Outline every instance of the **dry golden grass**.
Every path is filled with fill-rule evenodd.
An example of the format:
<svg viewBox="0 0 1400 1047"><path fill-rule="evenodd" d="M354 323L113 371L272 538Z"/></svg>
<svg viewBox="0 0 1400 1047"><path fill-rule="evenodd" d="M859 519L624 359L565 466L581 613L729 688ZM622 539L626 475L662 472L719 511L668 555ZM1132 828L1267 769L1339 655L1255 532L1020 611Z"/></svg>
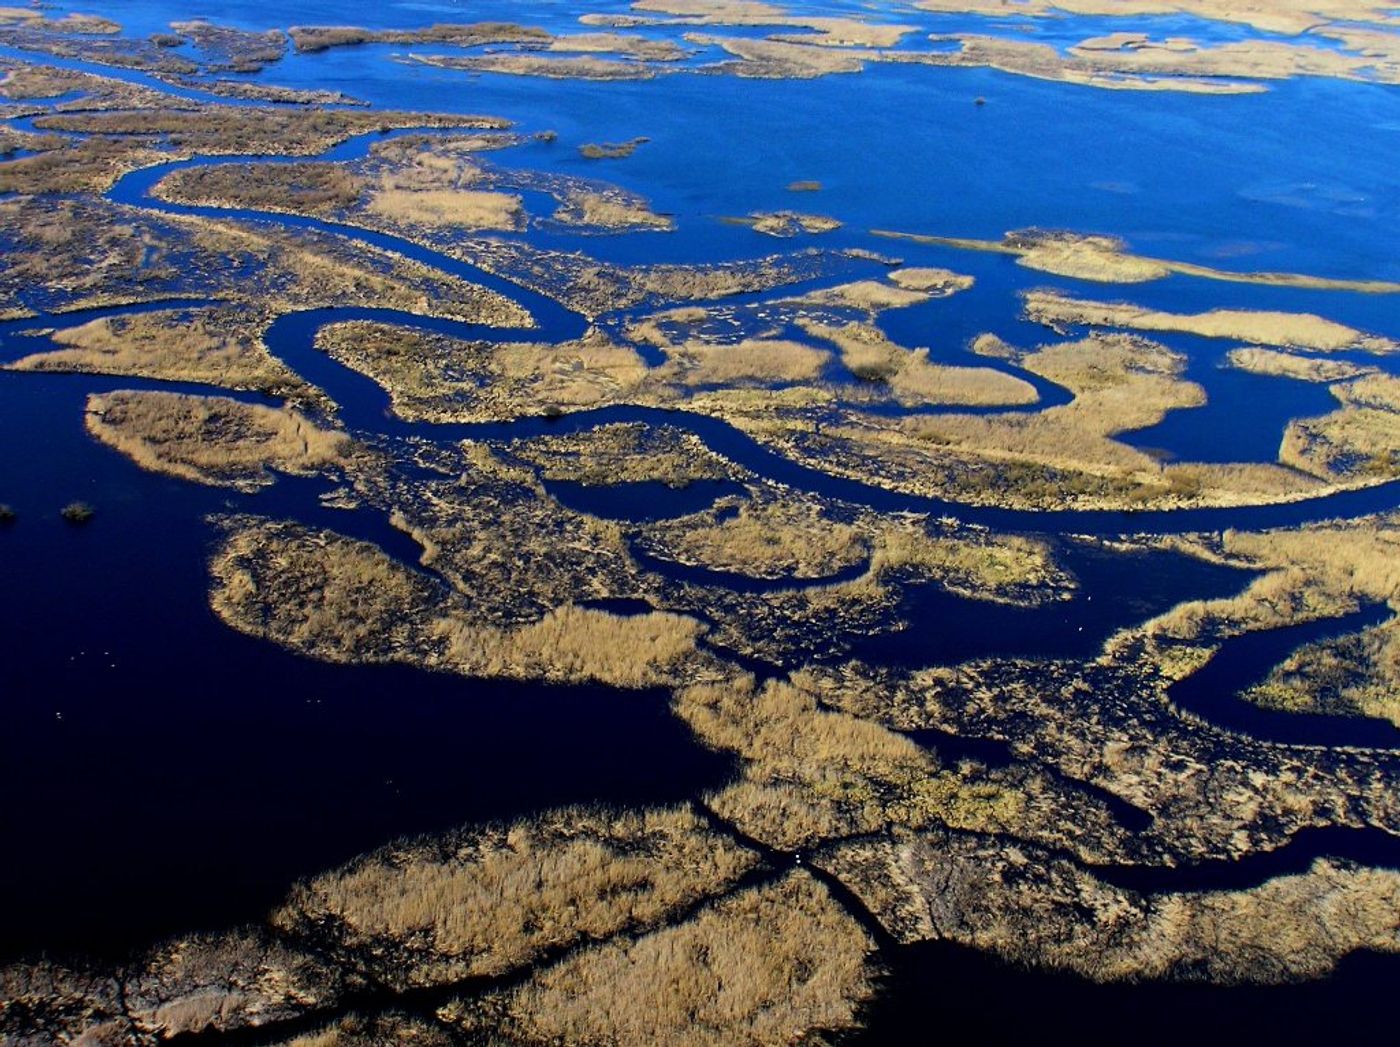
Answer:
<svg viewBox="0 0 1400 1047"><path fill-rule="evenodd" d="M319 162L294 163L220 164L183 169L168 175L153 190L158 197L196 205L259 209L321 215L334 214L351 207L359 201L365 188L363 180L339 164Z"/></svg>
<svg viewBox="0 0 1400 1047"><path fill-rule="evenodd" d="M1018 794L993 783L966 779L962 770L942 770L934 756L908 738L870 721L819 707L813 692L788 682L770 681L759 690L750 676L709 684L698 684L676 691L672 707L706 745L739 755L744 761L743 779L709 798L716 812L759 840L784 850L810 846L822 839L883 831L893 827L941 824L980 829L1003 827L1020 815L1022 800Z"/></svg>
<svg viewBox="0 0 1400 1047"><path fill-rule="evenodd" d="M327 661L368 662L396 661L468 675L569 682L596 681L622 687L654 686L672 681L693 656L702 626L692 618L662 612L625 616L565 604L538 619L511 626L491 625L476 603L450 597L427 579L385 555L378 547L327 531L315 531L288 523L236 520L210 568L216 583L210 599L215 611L233 627ZM430 545L425 561L436 556Z"/></svg>
<svg viewBox="0 0 1400 1047"><path fill-rule="evenodd" d="M854 323L838 326L802 321L799 326L809 334L836 344L846 367L859 378L885 384L896 401L905 406L945 405L956 406L1007 406L1034 403L1039 396L1029 383L989 367L962 367L932 363L927 349L910 350L894 344L874 325Z"/></svg>
<svg viewBox="0 0 1400 1047"><path fill-rule="evenodd" d="M675 1047L767 1047L816 1041L822 1032L837 1032L857 1026L860 1008L874 996L873 941L810 874L798 870L775 883L724 898L685 923L651 933L633 942L606 943L535 974L528 983L487 1003L497 1027L509 1037L527 1042L608 1045L666 1044Z"/></svg>
<svg viewBox="0 0 1400 1047"><path fill-rule="evenodd" d="M470 72L540 77L550 79L572 79L598 81L649 80L657 75L655 68L640 61L607 59L590 56L565 57L532 53L504 53L473 56L411 54L411 60L442 68Z"/></svg>
<svg viewBox="0 0 1400 1047"><path fill-rule="evenodd" d="M824 216L798 213L789 211L755 212L748 217L751 227L757 232L776 237L791 237L800 233L819 234L833 231L841 227L842 223L836 219Z"/></svg>
<svg viewBox="0 0 1400 1047"><path fill-rule="evenodd" d="M1400 380L1388 374L1376 374L1351 382L1332 386L1331 390L1343 406L1330 414L1315 418L1293 420L1286 429L1279 455L1280 461L1331 482L1373 482L1392 478L1400 473Z"/></svg>
<svg viewBox="0 0 1400 1047"><path fill-rule="evenodd" d="M1400 378L1387 373L1375 373L1333 388L1332 393L1346 406L1396 412L1400 412Z"/></svg>
<svg viewBox="0 0 1400 1047"><path fill-rule="evenodd" d="M252 490L272 482L271 471L304 476L348 466L354 445L345 434L319 428L295 410L244 403L230 399L148 391L93 394L87 401L86 426L95 438L122 452L146 469L198 482Z"/></svg>
<svg viewBox="0 0 1400 1047"><path fill-rule="evenodd" d="M973 277L942 268L922 267L907 267L890 271L887 276L890 281L901 288L929 293L939 297L946 296L972 287L975 281Z"/></svg>
<svg viewBox="0 0 1400 1047"><path fill-rule="evenodd" d="M639 35L610 32L592 32L560 35L551 39L546 49L553 52L620 55L646 62L675 62L687 57L691 52L668 40L658 40Z"/></svg>
<svg viewBox="0 0 1400 1047"><path fill-rule="evenodd" d="M781 300L779 304L847 309L865 313L872 316L887 309L901 308L918 304L929 300L931 296L927 293L891 285L872 280L861 280L811 292L794 298Z"/></svg>
<svg viewBox="0 0 1400 1047"><path fill-rule="evenodd" d="M713 67L744 78L774 79L811 79L836 74L858 73L864 69L864 55L846 51L817 47L783 40L746 38L696 33L687 33L684 38L687 42L700 47L718 47L738 59Z"/></svg>
<svg viewBox="0 0 1400 1047"><path fill-rule="evenodd" d="M1389 353L1400 349L1400 344L1386 338L1368 334L1312 314L1230 309L1218 309L1196 314L1177 314L1153 310L1125 303L1092 302L1043 291L1025 293L1025 308L1028 319L1054 327L1069 324L1151 331L1178 332L1213 338L1225 338L1263 345L1319 351L1358 350L1376 353Z"/></svg>
<svg viewBox="0 0 1400 1047"><path fill-rule="evenodd" d="M1106 883L1081 866L1036 848L987 837L933 832L897 840L858 840L822 855L823 867L842 877L903 941L942 940L988 951L1012 962L1067 971L1098 982L1175 981L1208 982L1220 986L1246 984L1284 985L1326 977L1343 957L1357 951L1396 952L1400 873L1319 858L1303 873L1275 877L1246 888L1141 894Z"/></svg>
<svg viewBox="0 0 1400 1047"><path fill-rule="evenodd" d="M1051 550L1043 541L1019 536L986 533L959 535L931 533L923 523L913 521L905 523L887 523L878 530L870 565L871 575L879 578L891 573L934 580L949 590L974 598L1009 601L1025 591L1052 589L1063 591L1071 582L1058 570Z"/></svg>
<svg viewBox="0 0 1400 1047"><path fill-rule="evenodd" d="M132 109L103 112L69 112L44 115L35 119L35 127L62 133L127 136L153 144L161 140L183 155L262 155L315 156L354 136L383 129L432 127L498 130L508 127L510 122L490 116L418 113L383 110L273 107L261 106L212 106L194 109Z"/></svg>
<svg viewBox="0 0 1400 1047"><path fill-rule="evenodd" d="M391 1043L400 1047L451 1047L454 1042L448 1033L436 1024L404 1014L385 1013L368 1017L348 1015L317 1031L296 1036L290 1040L278 1041L276 1047L385 1047Z"/></svg>
<svg viewBox="0 0 1400 1047"><path fill-rule="evenodd" d="M1309 419L1297 419L1289 423L1280 448L1279 460L1287 465L1330 482L1377 482L1393 478L1400 473L1400 415L1392 411L1367 408L1345 407L1327 415Z"/></svg>
<svg viewBox="0 0 1400 1047"><path fill-rule="evenodd" d="M688 386L729 385L759 383L795 383L815 380L832 357L827 351L800 343L778 339L748 338L733 344L692 341L664 347L669 361L654 374L657 380L676 381Z"/></svg>
<svg viewBox="0 0 1400 1047"><path fill-rule="evenodd" d="M390 221L434 228L455 228L517 231L522 227L524 219L523 201L519 195L491 191L454 189L418 189L382 188L371 193L366 209L372 214Z"/></svg>
<svg viewBox="0 0 1400 1047"><path fill-rule="evenodd" d="M408 421L464 421L501 420L536 414L548 408L575 409L599 406L620 400L646 377L647 365L634 349L613 343L603 332L594 328L577 341L558 344L479 342L368 321L353 321L322 328L316 344L340 362L375 380L390 393L394 413Z"/></svg>
<svg viewBox="0 0 1400 1047"><path fill-rule="evenodd" d="M407 30L386 29L373 30L352 26L293 26L287 32L298 52L307 53L321 51L336 47L375 43L424 44L437 43L468 47L481 45L514 43L537 44L549 41L551 35L542 29L501 22L481 22L477 23L441 23L422 28Z"/></svg>
<svg viewBox="0 0 1400 1047"><path fill-rule="evenodd" d="M536 465L542 478L598 485L653 481L679 488L698 481L735 478L741 471L713 452L695 434L668 426L654 426L642 423L609 423L576 433L517 440L509 445L511 456Z"/></svg>
<svg viewBox="0 0 1400 1047"><path fill-rule="evenodd" d="M1313 620L1339 617L1354 611L1362 602L1384 602L1400 608L1400 530L1392 518L1383 517L1266 532L1225 531L1218 543L1178 540L1166 544L1209 559L1223 559L1264 573L1236 597L1186 602L1109 642L1110 652L1126 652L1140 638L1148 641L1148 655L1170 680L1195 671L1222 639L1248 632L1275 629ZM1283 663L1262 687L1247 696L1274 707L1356 712L1364 707L1380 715L1391 716L1392 622L1372 630L1313 645ZM1350 667L1344 679L1339 667Z"/></svg>
<svg viewBox="0 0 1400 1047"><path fill-rule="evenodd" d="M758 577L822 578L865 559L868 550L857 527L828 518L818 503L802 500L744 501L735 514L717 522L713 519L689 517L647 526L643 541L654 555L718 570Z"/></svg>
<svg viewBox="0 0 1400 1047"><path fill-rule="evenodd" d="M53 332L52 342L61 348L30 354L7 366L20 371L56 371L124 375L175 381L200 382L236 389L256 390L278 397L307 401L324 399L321 394L269 353L260 336L266 321L259 313L224 307L160 310L121 317L100 318L78 326Z"/></svg>
<svg viewBox="0 0 1400 1047"><path fill-rule="evenodd" d="M299 886L274 916L274 923L292 932L312 926L396 986L425 985L500 974L521 968L550 950L652 927L676 910L723 891L756 864L757 856L713 831L688 807L632 813L571 808L554 811L509 825L470 831L454 838L394 845Z"/></svg>
<svg viewBox="0 0 1400 1047"><path fill-rule="evenodd" d="M1384 624L1350 634L1318 641L1299 648L1273 669L1265 681L1247 690L1241 697L1258 705L1290 712L1366 716L1386 719L1400 726L1400 624L1394 618Z"/></svg>
<svg viewBox="0 0 1400 1047"><path fill-rule="evenodd" d="M0 220L12 234L0 278L0 304L37 284L52 290L51 311L64 312L121 304L203 296L241 305L250 312L267 316L291 309L336 306L373 306L503 326L533 326L529 313L500 294L385 249L313 229L284 228L270 223L242 222L181 215L159 215L86 196L38 197L0 199Z"/></svg>
<svg viewBox="0 0 1400 1047"><path fill-rule="evenodd" d="M1002 458L1092 469L1157 471L1156 465L1146 455L1110 438L1117 432L1149 426L1161 420L1169 410L1199 406L1206 401L1202 388L1181 378L1185 358L1162 346L1121 335L1098 335L1078 341L1047 346L1020 357L1022 367L1067 388L1076 395L1070 403L1033 414L930 417L907 419L904 431L938 446Z"/></svg>
<svg viewBox="0 0 1400 1047"><path fill-rule="evenodd" d="M444 618L434 625L433 634L446 642L445 664L469 675L509 676L515 678L583 681L591 680L623 687L644 687L670 682L672 675L696 650L696 641L705 628L693 618L659 611L625 617L594 609L565 606L547 614L541 621L506 630L486 628L453 618Z"/></svg>
<svg viewBox="0 0 1400 1047"><path fill-rule="evenodd" d="M1266 33L1289 35L1303 33L1330 19L1358 22L1385 22L1390 14L1388 5L1378 0L1277 0L1268 4L1241 4L1228 0L1137 0L1127 9L1117 0L1017 0L1015 13L1021 17L1048 17L1063 13L1113 17L1125 16L1190 14L1198 18L1244 24ZM914 6L924 11L1005 15L1007 6L1004 0L915 0Z"/></svg>
<svg viewBox="0 0 1400 1047"><path fill-rule="evenodd" d="M672 231L675 223L670 217L654 213L644 200L621 192L576 190L568 193L562 206L554 215L554 219L567 225L593 227L615 231L643 230Z"/></svg>
<svg viewBox="0 0 1400 1047"><path fill-rule="evenodd" d="M1301 356L1293 353L1255 347L1232 349L1226 356L1231 367L1256 374L1283 377L1310 382L1327 383L1354 378L1370 373L1375 369L1343 361Z"/></svg>

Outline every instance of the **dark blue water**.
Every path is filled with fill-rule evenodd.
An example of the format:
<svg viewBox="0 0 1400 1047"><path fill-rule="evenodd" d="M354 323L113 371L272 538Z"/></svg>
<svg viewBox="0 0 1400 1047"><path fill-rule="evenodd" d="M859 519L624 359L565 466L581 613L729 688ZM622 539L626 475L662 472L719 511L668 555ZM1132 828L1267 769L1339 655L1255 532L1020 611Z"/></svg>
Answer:
<svg viewBox="0 0 1400 1047"><path fill-rule="evenodd" d="M1278 629L1244 634L1225 640L1217 654L1202 668L1172 685L1168 694L1175 705L1209 721L1245 733L1291 743L1343 746L1378 746L1400 748L1400 729L1387 720L1281 712L1255 706L1236 697L1243 691L1264 680L1270 669L1303 645L1369 628L1393 617L1388 606L1375 603L1341 619L1323 619Z"/></svg>
<svg viewBox="0 0 1400 1047"><path fill-rule="evenodd" d="M1057 551L1057 557L1079 582L1072 598L1038 607L970 600L929 583L909 587L900 614L911 623L904 630L865 637L852 648L851 655L866 661L915 668L995 656L1034 658L1091 658L1098 654L1105 640L1126 623L1144 621L1184 601L1227 597L1244 589L1254 575L1167 552L1118 553L1066 542Z"/></svg>
<svg viewBox="0 0 1400 1047"><path fill-rule="evenodd" d="M699 748L669 712L665 693L468 680L400 667L333 666L306 659L224 627L208 608L205 566L214 539L204 514L243 510L298 519L377 543L412 563L418 548L377 514L325 509L314 497L326 484L285 480L255 496L240 496L146 473L84 436L81 418L87 389L142 386L128 379L69 379L25 375L0 380L0 439L19 452L0 456L0 491L18 519L0 532L0 630L7 654L0 665L6 724L0 735L0 773L10 800L0 808L0 832L13 858L0 865L0 896L24 901L0 908L0 958L44 948L121 949L173 931L256 919L295 878L332 866L399 834L433 830L575 802L657 803L678 800L728 776L728 762ZM57 510L79 497L96 507L96 517L80 528L62 522Z"/></svg>

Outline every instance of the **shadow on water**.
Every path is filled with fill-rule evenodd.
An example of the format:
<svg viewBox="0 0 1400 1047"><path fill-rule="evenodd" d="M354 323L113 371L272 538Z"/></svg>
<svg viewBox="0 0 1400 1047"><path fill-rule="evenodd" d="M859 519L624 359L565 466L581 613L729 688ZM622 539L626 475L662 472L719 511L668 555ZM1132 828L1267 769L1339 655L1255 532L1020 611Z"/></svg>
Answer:
<svg viewBox="0 0 1400 1047"><path fill-rule="evenodd" d="M292 882L398 836L570 803L614 802L631 806L677 801L725 779L728 762L700 748L668 711L664 693L467 680L396 666L337 666L305 659L226 627L208 610L206 568L212 533L205 514L244 510L326 526L387 546L392 554L416 561L417 548L375 513L326 509L315 498L324 485L283 480L261 494L245 496L145 473L86 437L81 424L87 390L141 382L24 375L0 381L0 439L27 452L0 458L0 490L19 518L0 533L5 596L0 615L7 650L26 653L4 661L0 752L0 836L21 860L2 863L0 894L25 903L6 907L0 932L4 958L43 949L118 952L166 933L256 919ZM74 497L93 504L97 516L83 528L62 523L56 510Z"/></svg>
<svg viewBox="0 0 1400 1047"><path fill-rule="evenodd" d="M953 764L963 760L972 760L992 769L1009 767L1018 761L1008 744L997 739L959 736L934 727L905 732L906 736L921 746L934 751L945 764ZM1046 766L1042 772L1068 782L1071 788L1087 793L1104 804L1117 822L1131 832L1141 832L1150 827L1154 819L1149 812L1098 786L1080 779L1065 779Z"/></svg>
<svg viewBox="0 0 1400 1047"><path fill-rule="evenodd" d="M1272 851L1251 853L1242 857L1173 868L1160 866L1126 866L1094 867L1092 871L1096 877L1116 886L1143 893L1245 890L1256 887L1272 878L1305 873L1318 858L1326 857L1378 868L1400 869L1400 838L1380 829L1330 826L1300 830L1284 846Z"/></svg>
<svg viewBox="0 0 1400 1047"><path fill-rule="evenodd" d="M1369 628L1389 619L1393 612L1384 604L1373 604L1345 617L1324 619L1277 629L1248 633L1228 639L1205 666L1174 684L1169 691L1170 700L1178 707L1220 726L1279 742L1320 745L1400 748L1400 730L1388 720L1275 711L1242 700L1239 694L1266 678L1271 669L1303 645Z"/></svg>
<svg viewBox="0 0 1400 1047"><path fill-rule="evenodd" d="M1331 1042L1340 1033L1389 1035L1390 1028L1379 1003L1387 998L1400 974L1400 958L1364 953L1348 956L1329 979L1301 984L1269 987L1153 983L1101 985L1068 974L1030 970L951 943L929 942L887 949L890 973L883 996L870 1010L868 1027L848 1042L861 1047L929 1043L934 1022L940 1028L976 1028L978 1039L990 1043L1037 1042L1063 1037L1071 1042L1189 1043L1199 1041L1205 1029L1209 1042Z"/></svg>

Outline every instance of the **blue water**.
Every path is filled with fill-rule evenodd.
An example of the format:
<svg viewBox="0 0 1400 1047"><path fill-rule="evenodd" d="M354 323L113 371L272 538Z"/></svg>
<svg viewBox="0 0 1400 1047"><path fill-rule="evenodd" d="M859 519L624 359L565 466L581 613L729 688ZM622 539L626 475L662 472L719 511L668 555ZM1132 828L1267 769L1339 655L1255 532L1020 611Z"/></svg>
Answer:
<svg viewBox="0 0 1400 1047"><path fill-rule="evenodd" d="M728 763L703 751L667 711L665 695L458 680L400 668L319 665L228 630L208 611L205 563L215 538L207 514L246 510L340 530L414 564L420 550L378 512L325 509L323 481L287 481L248 497L145 474L83 435L83 398L104 388L195 388L114 378L0 374L0 499L19 514L0 534L3 726L0 730L0 836L24 857L0 868L0 923L0 959L41 948L119 950L171 931L255 919L293 880L397 836L571 802L668 803L726 780ZM1179 276L1131 288L1075 282L1023 269L1011 258L875 238L873 228L991 239L1026 225L1118 234L1141 253L1226 268L1286 270L1349 278L1400 280L1400 194L1395 193L1400 91L1315 78L1274 84L1267 94L1217 97L1087 89L982 71L873 65L861 74L798 83L677 74L650 82L593 83L468 74L393 60L401 52L460 53L460 48L375 46L288 57L248 81L342 91L377 107L491 113L557 136L486 156L497 167L617 181L678 221L675 234L587 236L539 222L525 234L531 242L623 264L741 259L804 247L864 248L974 275L972 291L882 316L886 334L943 362L977 364L966 344L985 330L1028 348L1057 336L1021 318L1018 293L1039 287L1187 312L1225 306L1309 311L1400 338L1396 297L1226 284ZM500 290L525 306L538 328L504 331L374 309L305 311L280 317L266 335L272 352L333 395L349 428L393 440L514 439L628 420L678 425L760 477L883 511L929 512L1005 530L1052 536L1279 526L1395 508L1400 484L1276 507L1180 512L1018 512L901 495L795 464L720 421L677 411L623 408L478 425L414 426L392 417L384 390L311 348L320 325L353 318L402 322L461 337L569 339L585 321L543 296L406 241L317 221L241 214L351 236ZM929 991L996 1039L1026 1025L1108 1029L1124 1015L1184 1013L1218 1031L1276 1016L1279 1029L1300 1029L1306 1007L1360 1014L1395 967L1355 959L1334 986L1285 992L1090 988L1072 980L1021 973L952 949L889 950L897 992L875 1016L869 1043L898 1042L927 1027ZM1080 586L1072 599L1033 611L953 596L932 585L906 587L899 613L907 627L853 640L857 656L913 668L982 655L1089 658L1110 632L1184 600L1231 594L1250 576L1165 554L1115 555L1054 539ZM1331 408L1326 388L1222 369L1229 343L1168 336L1210 398L1126 439L1180 461L1273 461L1286 422ZM493 18L567 30L596 3L393 3L354 9L320 0L251 5L202 0L108 0L100 8L140 37L191 15L252 29L349 22L385 28ZM1177 705L1235 730L1284 743L1396 745L1390 725L1265 713L1233 697L1304 641L1378 620L1370 608L1351 619L1233 640L1201 671L1172 690ZM676 488L549 487L564 504L626 521L684 515L739 492L728 482ZM1322 852L1393 865L1395 854L1371 840L1312 835L1252 872L1200 870L1136 885L1218 887L1239 876L1291 869ZM782 208L840 217L845 227L829 236L772 241L724 218ZM996 20L930 15L881 4L882 16L922 27L899 46L925 48L927 32L984 31ZM1111 28L1102 18L1037 21L1027 33L1058 48ZM1143 23L1154 34L1245 40L1253 31L1176 16ZM146 193L175 163L123 178L111 199L154 210L222 214L211 209L155 207ZM90 320L91 314L0 325L0 360L43 347L18 331ZM580 158L578 144L650 137L630 159L602 164ZM755 592L771 585L652 562L670 578ZM78 497L98 508L88 526L65 525L56 511ZM57 60L149 86L164 86L143 74ZM362 157L376 135L333 149L330 159ZM848 261L843 279L878 276L878 263ZM1064 390L1034 379L1043 407L1064 402ZM821 193L794 195L784 187L799 178L822 181ZM822 3L822 13L866 12L867 4ZM994 762L999 752L961 740L967 754ZM175 96L241 105L184 87ZM600 604L623 614L645 609L628 600ZM0 64L27 54L0 47ZM920 739L952 754L957 742ZM529 194L538 218L549 202Z"/></svg>

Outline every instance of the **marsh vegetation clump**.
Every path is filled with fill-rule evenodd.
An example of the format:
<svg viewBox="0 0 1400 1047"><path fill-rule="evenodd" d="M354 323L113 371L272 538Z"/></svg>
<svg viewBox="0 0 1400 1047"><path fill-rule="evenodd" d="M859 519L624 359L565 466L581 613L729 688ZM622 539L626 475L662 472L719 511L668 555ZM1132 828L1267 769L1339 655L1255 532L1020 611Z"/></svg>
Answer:
<svg viewBox="0 0 1400 1047"><path fill-rule="evenodd" d="M633 812L566 808L514 823L393 845L297 886L272 921L288 933L318 938L341 957L399 988L446 983L518 970L565 947L645 931L700 900L722 894L759 862L758 856L711 829L695 811L684 807Z"/></svg>
<svg viewBox="0 0 1400 1047"><path fill-rule="evenodd" d="M1400 350L1400 343L1382 336L1372 335L1314 314L1242 309L1216 309L1194 314L1180 314L1154 310L1126 303L1106 303L1072 298L1053 291L1033 291L1023 294L1027 319L1057 329L1070 325L1195 334L1203 337L1229 339L1267 346L1323 352L1349 350L1386 354Z"/></svg>
<svg viewBox="0 0 1400 1047"><path fill-rule="evenodd" d="M1314 418L1296 419L1288 424L1279 452L1279 461L1330 482L1352 483L1381 482L1400 475L1400 380L1388 374L1374 374L1356 380L1331 386L1331 392L1343 406L1329 414Z"/></svg>
<svg viewBox="0 0 1400 1047"><path fill-rule="evenodd" d="M316 336L316 346L340 362L373 379L389 393L395 414L408 421L469 421L502 420L531 415L552 407L559 413L621 401L642 381L647 371L646 363L633 347L617 344L598 328L590 329L579 339L558 344L464 340L438 333L369 321L351 321L323 327Z"/></svg>
<svg viewBox="0 0 1400 1047"><path fill-rule="evenodd" d="M800 213L791 211L779 211L777 212L754 212L749 215L747 221L755 231L771 236L783 238L792 237L801 233L814 234L828 233L840 228L842 224L839 220L826 216Z"/></svg>
<svg viewBox="0 0 1400 1047"><path fill-rule="evenodd" d="M50 313L205 295L266 317L287 309L369 305L505 326L530 327L534 321L524 309L497 293L391 251L314 229L283 229L264 223L215 220L197 216L159 215L85 196L19 196L0 200L0 221L11 233L4 270L0 270L0 308L38 294L39 306Z"/></svg>
<svg viewBox="0 0 1400 1047"><path fill-rule="evenodd" d="M650 80L658 76L658 67L631 59L602 58L590 55L566 56L526 52L473 55L411 55L412 60L440 68L470 72L539 77L548 79L602 81Z"/></svg>
<svg viewBox="0 0 1400 1047"><path fill-rule="evenodd" d="M651 525L645 530L642 543L649 553L677 561L753 577L806 579L826 577L867 558L869 551L857 526L829 517L818 502L796 499L747 499L741 501L732 515L687 517Z"/></svg>
<svg viewBox="0 0 1400 1047"><path fill-rule="evenodd" d="M95 319L82 324L54 331L49 338L54 347L30 354L6 366L18 371L99 373L212 384L232 389L256 390L281 398L322 405L325 397L270 354L260 335L268 320L264 314L249 307L216 306L199 308L161 310Z"/></svg>
<svg viewBox="0 0 1400 1047"><path fill-rule="evenodd" d="M785 850L805 848L820 840L883 831L895 826L953 825L964 828L997 829L1008 827L1020 818L1025 798L1015 790L988 778L974 765L943 769L934 755L906 737L875 723L819 706L817 693L788 682L772 680L760 687L749 675L710 684L699 684L677 691L672 707L706 745L741 756L744 772L736 783L712 795L708 801L719 814L755 838Z"/></svg>
<svg viewBox="0 0 1400 1047"><path fill-rule="evenodd" d="M1400 874L1319 857L1304 873L1274 877L1246 889L1143 894L1107 884L1084 868L1029 846L1010 852L989 836L929 831L900 840L858 841L835 849L817 861L847 881L902 941L943 940L984 949L1011 961L1073 972L1099 982L1158 980L1210 982L1216 984L1285 984L1327 976L1343 957L1360 950L1396 951L1396 907L1400 900Z"/></svg>
<svg viewBox="0 0 1400 1047"><path fill-rule="evenodd" d="M82 525L91 521L95 515L96 511L90 504L82 501L74 501L65 505L60 511L60 516L68 523L74 525Z"/></svg>
<svg viewBox="0 0 1400 1047"><path fill-rule="evenodd" d="M733 344L694 340L665 347L668 363L658 372L657 377L693 387L810 382L819 377L832 355L824 349L785 339L746 338Z"/></svg>
<svg viewBox="0 0 1400 1047"><path fill-rule="evenodd" d="M731 895L706 908L686 922L627 941L606 942L535 973L521 986L448 1011L469 1030L497 1031L516 1041L612 1044L666 1043L680 1047L750 1047L807 1041L858 1026L860 1010L874 995L877 969L872 938L808 872L796 871L775 882Z"/></svg>
<svg viewBox="0 0 1400 1047"><path fill-rule="evenodd" d="M347 467L356 451L348 435L319 427L297 411L241 402L226 398L146 391L93 394L87 401L86 426L95 438L124 453L146 469L204 483L253 490L273 482L272 471L296 475L308 475Z"/></svg>
<svg viewBox="0 0 1400 1047"><path fill-rule="evenodd" d="M543 479L595 485L647 482L658 482L680 489L696 482L736 479L745 474L738 466L710 450L698 436L683 429L639 423L608 423L575 433L511 441L507 448L511 457L533 464Z"/></svg>
<svg viewBox="0 0 1400 1047"><path fill-rule="evenodd" d="M672 231L676 227L672 216L655 213L645 199L618 189L588 189L580 188L567 192L561 207L553 215L554 220L565 225L593 228L606 231Z"/></svg>
<svg viewBox="0 0 1400 1047"><path fill-rule="evenodd" d="M14 524L18 518L18 514L10 505L6 504L0 503L0 527L7 527Z"/></svg>
<svg viewBox="0 0 1400 1047"><path fill-rule="evenodd" d="M1186 602L1130 632L1123 642L1125 649L1139 634L1170 677L1184 676L1202 664L1223 640L1246 633L1285 628L1307 622L1340 619L1368 605L1400 606L1400 531L1393 517L1385 516L1292 529L1259 532L1225 531L1218 540L1177 540L1188 551L1263 572L1233 598ZM1394 697L1400 684L1400 646L1396 642L1396 619L1390 618L1379 624L1308 643L1289 654L1262 682L1245 690L1240 697L1266 707L1288 711L1374 716L1400 723L1400 712Z"/></svg>
<svg viewBox="0 0 1400 1047"><path fill-rule="evenodd" d="M872 319L883 311L913 306L927 301L934 296L927 292L897 286L874 280L858 280L806 293L796 297L780 300L780 304L799 306L832 308L865 314Z"/></svg>
<svg viewBox="0 0 1400 1047"><path fill-rule="evenodd" d="M352 26L294 26L287 31L297 50L304 53L321 51L336 47L373 43L421 44L435 43L466 47L494 44L536 44L549 42L551 35L543 29L510 23L485 21L474 23L439 23L416 29L368 29Z"/></svg>
<svg viewBox="0 0 1400 1047"><path fill-rule="evenodd" d="M1341 360L1311 357L1294 353L1255 347L1244 347L1230 350L1226 358L1231 367L1254 374L1283 377L1306 382L1327 383L1352 379L1374 372L1376 368Z"/></svg>
<svg viewBox="0 0 1400 1047"><path fill-rule="evenodd" d="M647 143L651 140L645 136L638 136L624 142L614 143L586 143L579 146L579 152L585 159L620 159L630 157L642 145Z"/></svg>
<svg viewBox="0 0 1400 1047"><path fill-rule="evenodd" d="M927 348L907 349L889 340L879 328L869 323L826 324L803 319L799 324L808 334L836 345L846 368L861 381L886 386L895 401L909 407L931 405L966 406L1013 406L1033 403L1039 398L1035 388L1024 380L989 367L971 367L934 363Z"/></svg>
<svg viewBox="0 0 1400 1047"><path fill-rule="evenodd" d="M424 560L440 567L453 588L388 557L378 547L331 532L287 523L236 518L228 522L229 534L210 566L215 581L210 604L233 627L333 663L399 662L471 676L562 682L594 681L637 689L672 682L707 664L696 649L704 625L689 616L658 611L626 616L567 603L548 605L552 592L589 565L607 558L583 551L575 564L566 555L546 566L549 550L536 533L531 549L511 547L509 567L500 551L483 559L448 528L414 531L425 547ZM497 608L471 587L476 577L506 585L514 575L534 590L500 592ZM575 583L563 600L578 600L587 587Z"/></svg>
<svg viewBox="0 0 1400 1047"><path fill-rule="evenodd" d="M151 108L105 112L60 112L36 117L33 125L43 131L96 136L129 136L137 145L164 145L184 155L228 156L232 155L315 156L355 136L382 129L428 127L501 131L511 126L507 120L491 116L413 113L398 111L368 111L356 108L277 108L223 105L200 108Z"/></svg>
<svg viewBox="0 0 1400 1047"><path fill-rule="evenodd" d="M365 182L339 163L307 161L288 163L240 163L204 165L175 171L161 180L156 191L161 197L198 205L326 215L335 215L355 205L365 192Z"/></svg>

